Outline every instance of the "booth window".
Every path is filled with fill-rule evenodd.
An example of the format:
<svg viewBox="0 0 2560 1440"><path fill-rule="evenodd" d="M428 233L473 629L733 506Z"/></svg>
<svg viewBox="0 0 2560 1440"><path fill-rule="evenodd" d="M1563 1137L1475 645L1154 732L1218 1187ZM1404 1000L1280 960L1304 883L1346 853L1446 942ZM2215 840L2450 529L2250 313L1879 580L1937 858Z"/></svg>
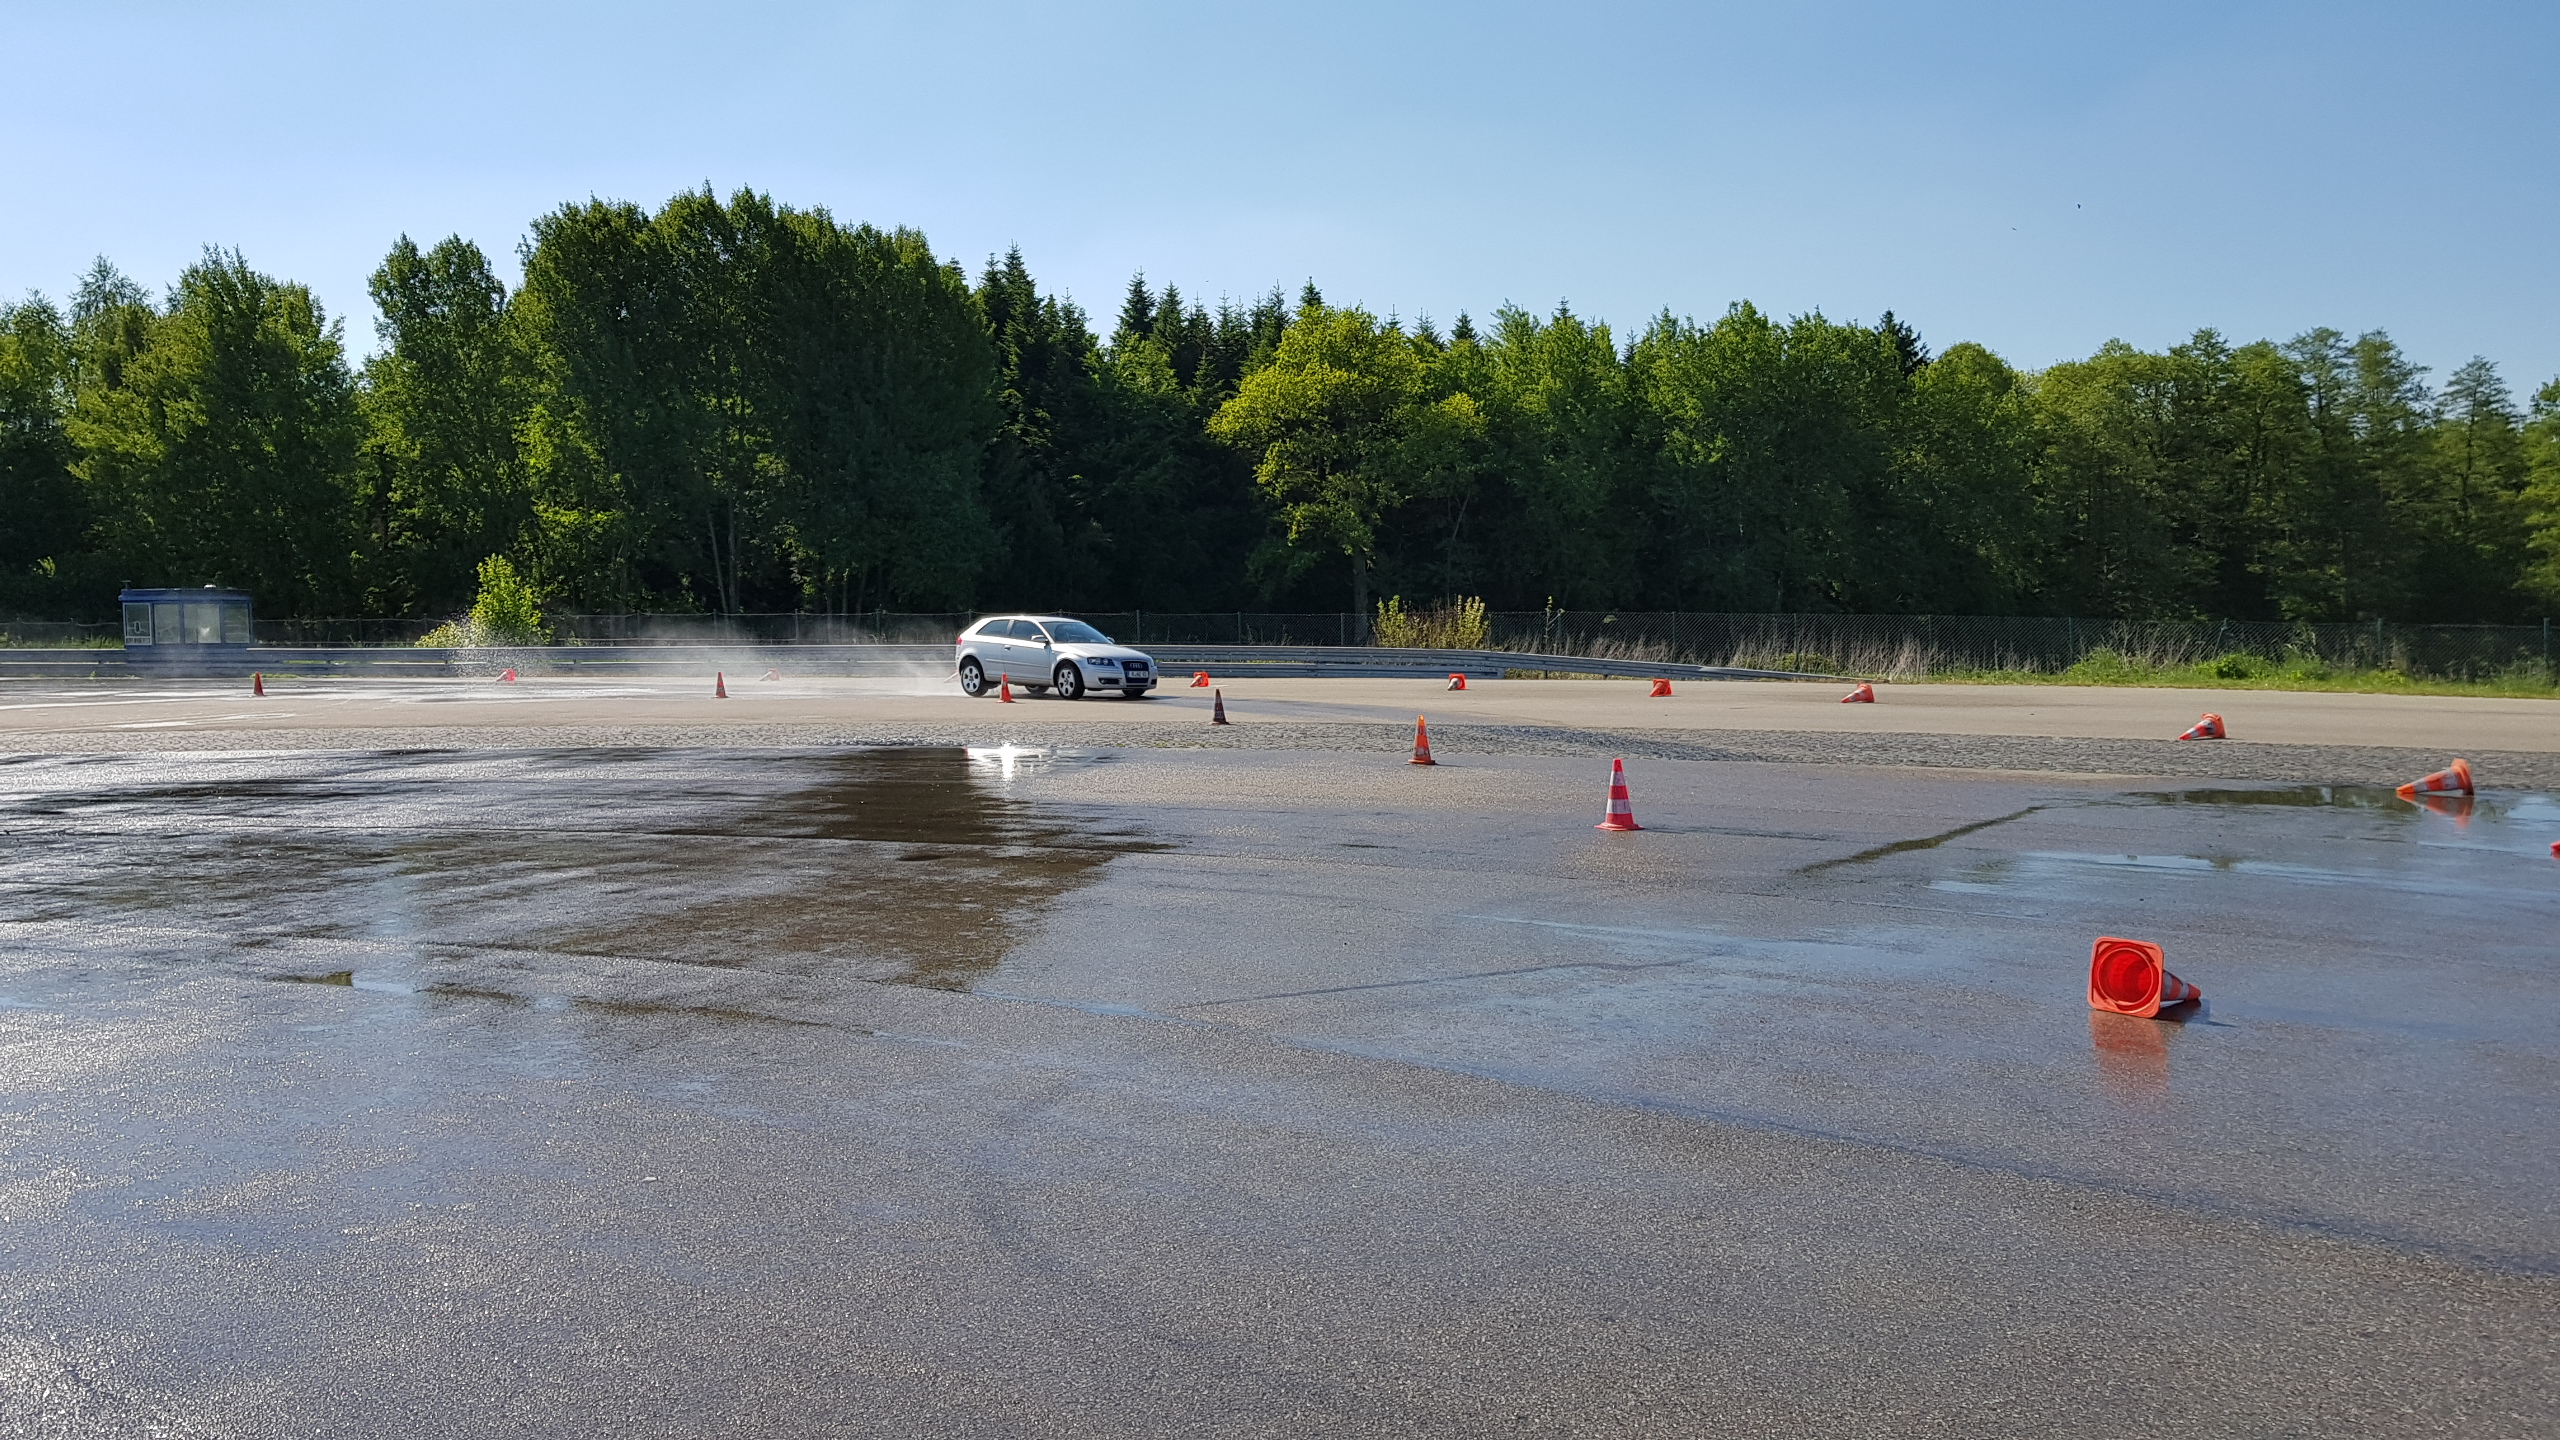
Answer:
<svg viewBox="0 0 2560 1440"><path fill-rule="evenodd" d="M183 605L174 603L160 603L153 606L155 644L176 645L185 643Z"/></svg>
<svg viewBox="0 0 2560 1440"><path fill-rule="evenodd" d="M148 604L127 603L122 605L124 640L127 645L148 645L153 643L152 607Z"/></svg>
<svg viewBox="0 0 2560 1440"><path fill-rule="evenodd" d="M221 642L225 644L252 644L254 638L250 607L241 605L223 605L222 609L222 625Z"/></svg>

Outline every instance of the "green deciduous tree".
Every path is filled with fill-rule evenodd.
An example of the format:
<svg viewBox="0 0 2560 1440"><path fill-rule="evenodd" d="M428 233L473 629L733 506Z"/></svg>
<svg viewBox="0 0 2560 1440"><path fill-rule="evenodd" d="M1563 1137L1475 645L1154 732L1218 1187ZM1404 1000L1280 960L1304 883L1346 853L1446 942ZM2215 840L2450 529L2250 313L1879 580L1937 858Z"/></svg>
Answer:
<svg viewBox="0 0 2560 1440"><path fill-rule="evenodd" d="M1256 481L1282 513L1290 547L1343 554L1349 561L1352 610L1365 617L1382 524L1411 496L1466 474L1484 422L1474 399L1464 393L1432 394L1429 346L1358 308L1333 309L1318 303L1300 311L1267 363L1251 374L1209 420L1210 434L1257 456Z"/></svg>
<svg viewBox="0 0 2560 1440"><path fill-rule="evenodd" d="M72 471L75 454L66 426L73 381L70 329L60 312L39 297L0 310L0 606L36 614L63 603L68 569L84 547L88 516L85 497Z"/></svg>
<svg viewBox="0 0 2560 1440"><path fill-rule="evenodd" d="M506 292L476 245L452 236L424 253L404 235L371 279L371 292L380 316L377 329L385 348L364 367L369 514L376 607L398 613L448 614L470 600L477 564L529 540L534 496L522 437L534 404L532 365L509 317Z"/></svg>
<svg viewBox="0 0 2560 1440"><path fill-rule="evenodd" d="M67 429L81 456L76 469L88 488L100 539L127 581L160 584L222 583L248 588L268 610L292 614L343 613L356 605L354 564L359 508L354 466L363 426L338 330L304 288L253 272L237 254L213 251L182 275L165 313L154 317L124 297L81 307L91 335Z"/></svg>

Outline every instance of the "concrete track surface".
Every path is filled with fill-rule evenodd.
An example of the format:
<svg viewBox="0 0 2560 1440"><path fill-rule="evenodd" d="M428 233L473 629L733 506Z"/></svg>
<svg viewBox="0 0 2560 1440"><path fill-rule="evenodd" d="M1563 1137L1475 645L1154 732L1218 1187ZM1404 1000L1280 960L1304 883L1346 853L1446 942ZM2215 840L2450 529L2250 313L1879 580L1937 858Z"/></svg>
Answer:
<svg viewBox="0 0 2560 1440"><path fill-rule="evenodd" d="M998 746L1014 712L783 715L692 720L673 694L542 726L535 701L350 700L328 724L249 737L163 698L160 749L93 716L17 733L0 768L0 1435L2560 1435L2559 801L2525 786L2423 808L2371 786L1681 758L1630 759L1640 834L1596 834L1607 761L1506 736L1629 737L1614 716L1487 708L1452 726L1485 739L1429 769L1305 735L1369 735L1411 707L1410 683L1378 697L1381 717L1260 717L1277 748L1167 748L1145 727L1197 722L1174 702L1065 704L1081 742ZM2093 936L2154 939L2207 1002L2166 1022L2091 1014L2082 991ZM446 731L504 745L364 746L354 716L502 704ZM2170 755L2323 755L2331 736L2221 695L2215 708L2272 738ZM753 738L866 726L962 732L979 747L756 744ZM2455 710L2459 744L2531 757L2533 734ZM1809 705L1769 733L1822 735ZM1581 703L1485 690L1486 706ZM720 745L662 743L717 722Z"/></svg>

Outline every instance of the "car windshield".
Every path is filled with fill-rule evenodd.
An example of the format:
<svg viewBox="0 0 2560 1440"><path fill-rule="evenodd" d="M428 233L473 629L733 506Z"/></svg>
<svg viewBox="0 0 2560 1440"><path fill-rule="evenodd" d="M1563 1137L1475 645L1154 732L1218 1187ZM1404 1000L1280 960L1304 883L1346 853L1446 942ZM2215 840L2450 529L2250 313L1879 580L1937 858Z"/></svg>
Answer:
<svg viewBox="0 0 2560 1440"><path fill-rule="evenodd" d="M1042 623L1054 641L1064 643L1102 644L1109 643L1108 638L1087 624L1072 620L1047 620Z"/></svg>

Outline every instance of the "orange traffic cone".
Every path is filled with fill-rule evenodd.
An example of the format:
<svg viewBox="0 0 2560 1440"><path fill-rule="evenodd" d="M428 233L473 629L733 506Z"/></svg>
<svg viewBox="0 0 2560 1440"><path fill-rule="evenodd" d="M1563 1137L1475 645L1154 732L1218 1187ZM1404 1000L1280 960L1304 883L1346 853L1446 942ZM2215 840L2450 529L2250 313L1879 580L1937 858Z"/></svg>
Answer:
<svg viewBox="0 0 2560 1440"><path fill-rule="evenodd" d="M1657 677L1652 682L1648 698L1667 698L1673 696L1672 681L1666 677Z"/></svg>
<svg viewBox="0 0 2560 1440"><path fill-rule="evenodd" d="M262 672L253 672L253 696L264 696Z"/></svg>
<svg viewBox="0 0 2560 1440"><path fill-rule="evenodd" d="M1214 725L1226 725L1230 724L1223 707L1222 689L1213 689L1213 711L1210 723Z"/></svg>
<svg viewBox="0 0 2560 1440"><path fill-rule="evenodd" d="M1192 680L1187 688L1211 688L1212 683L1208 672L1204 670L1196 671Z"/></svg>
<svg viewBox="0 0 2560 1440"><path fill-rule="evenodd" d="M2466 760L2457 757L2446 769L2431 773L2416 781L2398 786L2396 792L2402 799L2413 799L2421 793L2448 793L2457 791L2466 795L2474 793L2474 779Z"/></svg>
<svg viewBox="0 0 2560 1440"><path fill-rule="evenodd" d="M1871 683L1862 682L1851 692L1843 697L1841 703L1876 703L1876 696Z"/></svg>
<svg viewBox="0 0 2560 1440"><path fill-rule="evenodd" d="M1633 820L1630 798L1624 772L1622 759L1613 759L1613 765L1607 813L1596 829L1610 831L1637 831L1643 828Z"/></svg>
<svg viewBox="0 0 2560 1440"><path fill-rule="evenodd" d="M768 669L762 677L763 681L778 681L780 677L778 669Z"/></svg>
<svg viewBox="0 0 2560 1440"><path fill-rule="evenodd" d="M512 668L506 668L498 678L498 683L518 683L517 672Z"/></svg>
<svg viewBox="0 0 2560 1440"><path fill-rule="evenodd" d="M1417 727L1412 756L1409 763L1415 765L1437 765L1431 754L1427 730L1427 722L1424 717L1417 716Z"/></svg>
<svg viewBox="0 0 2560 1440"><path fill-rule="evenodd" d="M2163 948L2143 941L2103 936L2094 941L2088 991L2091 1008L2142 1017L2155 1017L2163 1008L2202 998L2200 989L2165 970Z"/></svg>
<svg viewBox="0 0 2560 1440"><path fill-rule="evenodd" d="M1452 673L1449 677L1449 682L1445 688L1450 691L1463 691L1467 689L1466 676L1462 673Z"/></svg>
<svg viewBox="0 0 2560 1440"><path fill-rule="evenodd" d="M2206 711L2195 725L2189 728L2177 738L2181 741L2227 738L2227 731L2222 716Z"/></svg>
<svg viewBox="0 0 2560 1440"><path fill-rule="evenodd" d="M1009 681L1009 675L1000 673L1000 685L998 698L1001 703L1015 703L1010 692Z"/></svg>
<svg viewBox="0 0 2560 1440"><path fill-rule="evenodd" d="M715 672L715 698L728 698L725 686L725 672Z"/></svg>

